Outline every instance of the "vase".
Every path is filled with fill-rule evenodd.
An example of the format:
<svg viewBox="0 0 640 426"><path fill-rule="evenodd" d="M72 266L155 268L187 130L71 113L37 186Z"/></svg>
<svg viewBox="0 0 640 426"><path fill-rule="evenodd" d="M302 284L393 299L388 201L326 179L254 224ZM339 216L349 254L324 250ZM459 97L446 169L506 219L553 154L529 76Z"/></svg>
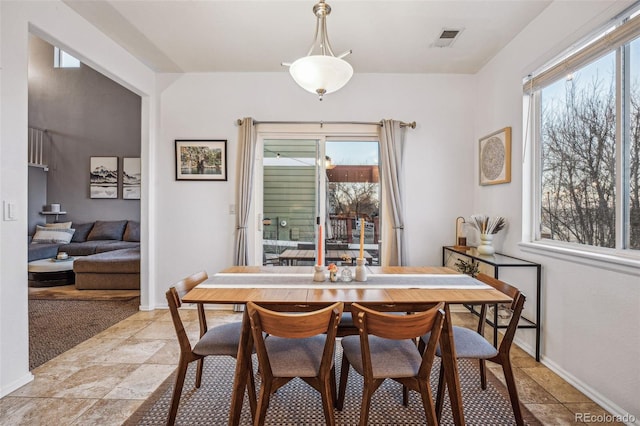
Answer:
<svg viewBox="0 0 640 426"><path fill-rule="evenodd" d="M346 267L342 270L341 275L341 280L344 282L351 282L353 279L353 277L351 269L347 267Z"/></svg>
<svg viewBox="0 0 640 426"><path fill-rule="evenodd" d="M330 270L329 278L331 282L337 282L338 279L337 274L337 270Z"/></svg>
<svg viewBox="0 0 640 426"><path fill-rule="evenodd" d="M322 265L315 265L314 267L315 273L314 271L313 281L318 282L323 282L327 279L324 272L326 268Z"/></svg>
<svg viewBox="0 0 640 426"><path fill-rule="evenodd" d="M480 234L481 242L477 249L479 254L484 255L491 255L495 254L495 249L492 244L493 238L493 234Z"/></svg>
<svg viewBox="0 0 640 426"><path fill-rule="evenodd" d="M363 282L367 281L367 273L365 265L367 261L363 258L357 258L356 261L355 276L355 280L359 282Z"/></svg>

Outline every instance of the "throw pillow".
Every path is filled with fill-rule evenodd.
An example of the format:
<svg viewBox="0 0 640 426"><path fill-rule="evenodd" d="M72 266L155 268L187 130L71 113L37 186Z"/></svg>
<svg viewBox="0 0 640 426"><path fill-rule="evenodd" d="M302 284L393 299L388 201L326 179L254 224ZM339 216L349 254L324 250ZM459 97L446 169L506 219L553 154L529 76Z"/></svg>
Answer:
<svg viewBox="0 0 640 426"><path fill-rule="evenodd" d="M128 221L127 226L124 233L123 238L124 241L133 242L140 242L140 222L136 221Z"/></svg>
<svg viewBox="0 0 640 426"><path fill-rule="evenodd" d="M36 244L49 243L69 243L76 229L56 228L45 227L37 225L36 227L36 231L31 242Z"/></svg>
<svg viewBox="0 0 640 426"><path fill-rule="evenodd" d="M46 223L44 226L48 228L57 228L70 229L72 225L72 222L58 222L54 223Z"/></svg>
<svg viewBox="0 0 640 426"><path fill-rule="evenodd" d="M127 224L127 220L123 220L121 221L96 221L92 229L87 237L87 241L98 240L122 240L122 238L126 224Z"/></svg>
<svg viewBox="0 0 640 426"><path fill-rule="evenodd" d="M87 237L92 229L94 224L93 222L82 224L75 224L73 225L76 230L71 241L72 242L83 242L87 241Z"/></svg>

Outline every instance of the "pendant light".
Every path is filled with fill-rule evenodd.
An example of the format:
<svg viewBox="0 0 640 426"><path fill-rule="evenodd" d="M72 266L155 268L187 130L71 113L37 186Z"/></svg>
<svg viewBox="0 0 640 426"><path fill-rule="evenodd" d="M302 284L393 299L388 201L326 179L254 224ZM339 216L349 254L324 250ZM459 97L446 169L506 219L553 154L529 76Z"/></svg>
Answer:
<svg viewBox="0 0 640 426"><path fill-rule="evenodd" d="M353 74L353 67L342 58L350 54L350 50L336 57L332 50L327 34L326 17L331 13L331 7L322 0L313 7L313 11L316 18L316 28L313 42L306 56L302 57L291 63L283 63L282 65L289 66L290 73L296 83L306 90L319 96L319 100L322 100L324 95L339 90L349 81Z"/></svg>

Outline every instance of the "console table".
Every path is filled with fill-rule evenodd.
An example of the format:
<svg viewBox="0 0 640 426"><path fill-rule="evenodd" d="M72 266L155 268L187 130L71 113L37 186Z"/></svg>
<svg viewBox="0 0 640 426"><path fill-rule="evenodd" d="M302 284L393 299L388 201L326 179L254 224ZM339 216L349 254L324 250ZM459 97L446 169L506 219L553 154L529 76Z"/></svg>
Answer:
<svg viewBox="0 0 640 426"><path fill-rule="evenodd" d="M540 344L541 330L540 321L541 279L541 265L530 261L498 253L491 255L480 255L475 247L459 246L443 246L442 265L455 269L454 264L458 258L474 260L493 269L493 278L500 279L499 274L501 268L535 268L536 282L535 319L528 319L523 314L518 328L524 328L535 329L535 355L536 361L540 361ZM485 319L487 324L493 327L493 332L494 346L497 347L498 335L498 330L507 326L499 323L498 312L498 306L494 305L493 315ZM474 314L479 315L479 312L472 305L465 305Z"/></svg>

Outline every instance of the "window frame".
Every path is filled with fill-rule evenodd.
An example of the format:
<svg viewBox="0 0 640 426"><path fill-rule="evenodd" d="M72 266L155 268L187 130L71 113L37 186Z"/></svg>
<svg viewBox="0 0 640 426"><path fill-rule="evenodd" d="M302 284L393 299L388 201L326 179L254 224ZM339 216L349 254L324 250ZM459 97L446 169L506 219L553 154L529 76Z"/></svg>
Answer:
<svg viewBox="0 0 640 426"><path fill-rule="evenodd" d="M640 17L636 7L618 16L581 43L580 47L564 54L539 71L528 76L523 83L523 125L524 155L529 157L523 168L523 192L531 196L524 198L523 233L520 245L523 250L581 263L616 269L635 274L640 274L640 249L629 248L630 236L629 222L630 218L629 191L630 176L629 172L630 150L630 132L629 125L630 61L625 60L630 52L630 42L640 39ZM616 238L615 249L547 239L542 239L540 226L542 217L542 150L541 127L541 91L565 76L570 71L584 68L603 56L615 51L616 116L615 165L616 181L615 234ZM525 145L530 140L530 146Z"/></svg>

